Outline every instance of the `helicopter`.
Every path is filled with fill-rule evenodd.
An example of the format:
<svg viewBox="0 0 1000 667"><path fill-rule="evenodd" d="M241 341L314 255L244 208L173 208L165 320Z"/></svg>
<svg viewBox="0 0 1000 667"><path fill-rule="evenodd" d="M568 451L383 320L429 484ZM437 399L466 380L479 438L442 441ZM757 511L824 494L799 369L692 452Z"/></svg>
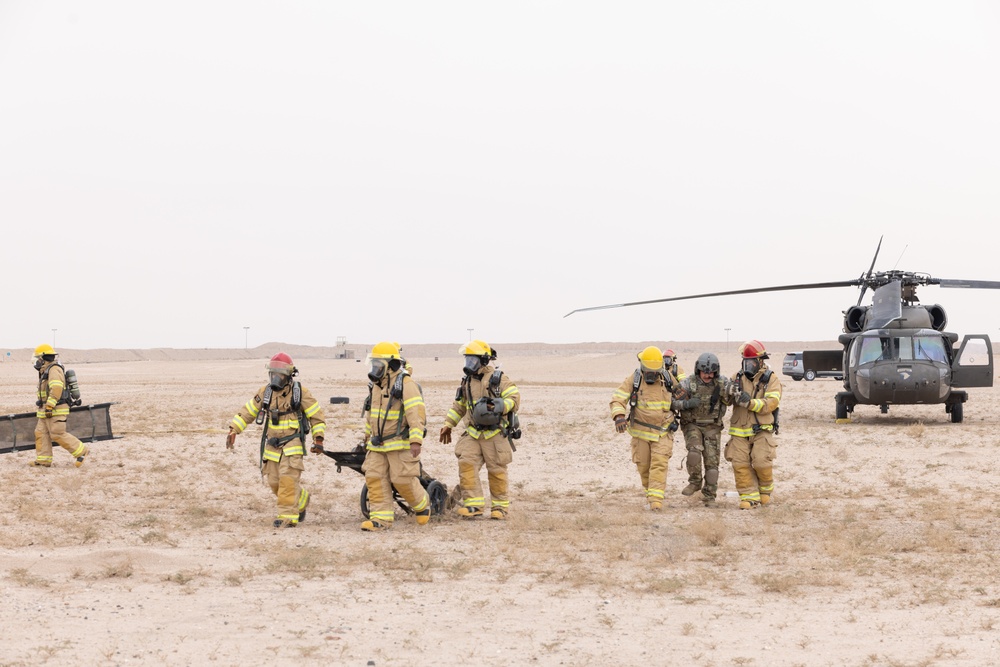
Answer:
<svg viewBox="0 0 1000 667"><path fill-rule="evenodd" d="M835 416L838 422L847 421L857 405L877 405L884 415L891 405L920 404L943 404L953 423L962 423L968 392L956 388L993 387L993 359L992 344L987 334L966 334L958 348L958 334L946 331L947 316L943 306L920 304L916 289L928 285L965 289L1000 289L1000 282L933 278L928 274L896 270L874 272L882 242L881 238L868 271L851 280L776 286L707 293L577 309L563 317L579 312L719 296L853 286L862 288L857 303L843 312L843 331L837 339L843 347L843 390L835 395ZM861 305L867 290L872 290L872 305Z"/></svg>

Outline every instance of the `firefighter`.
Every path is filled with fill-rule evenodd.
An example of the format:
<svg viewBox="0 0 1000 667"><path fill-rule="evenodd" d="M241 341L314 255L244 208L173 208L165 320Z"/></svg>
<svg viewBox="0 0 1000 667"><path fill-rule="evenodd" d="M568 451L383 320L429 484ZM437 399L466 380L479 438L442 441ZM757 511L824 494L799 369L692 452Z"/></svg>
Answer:
<svg viewBox="0 0 1000 667"><path fill-rule="evenodd" d="M676 354L673 350L668 348L663 350L662 352L664 359L664 367L666 371L672 374L676 382L683 380L688 377L686 372L677 362L677 358Z"/></svg>
<svg viewBox="0 0 1000 667"><path fill-rule="evenodd" d="M269 379L232 419L226 441L227 449L233 450L236 437L252 422L263 425L260 460L262 479L276 496L277 517L273 522L274 528L292 528L305 520L310 494L301 484L300 479L303 472L306 436L311 433L313 453L322 453L325 433L325 418L320 404L300 382L292 380L299 373L289 355L279 351L265 366Z"/></svg>
<svg viewBox="0 0 1000 667"><path fill-rule="evenodd" d="M380 342L372 348L368 377L370 381L369 409L366 415L365 434L366 454L362 469L364 474L370 510L368 520L361 523L361 530L373 532L391 528L394 522L393 489L397 491L413 511L418 525L425 525L429 522L431 510L429 496L420 481L421 468L420 455L426 428L426 410L420 388L410 376L397 344L390 342Z"/></svg>
<svg viewBox="0 0 1000 667"><path fill-rule="evenodd" d="M632 461L636 466L651 510L657 511L661 509L665 493L668 462L672 453L673 433L677 428L672 403L677 388L674 376L664 368L664 358L660 349L652 345L643 349L637 356L641 366L628 376L614 392L610 403L611 415L617 432L631 434Z"/></svg>
<svg viewBox="0 0 1000 667"><path fill-rule="evenodd" d="M700 490L705 507L715 507L718 485L721 436L724 416L731 401L728 378L720 376L720 362L715 354L707 352L700 355L696 361L693 376L687 376L679 382L685 398L673 401L679 413L680 427L683 432L687 451L686 465L690 483L680 492L685 496L691 496ZM701 469L704 462L704 477Z"/></svg>
<svg viewBox="0 0 1000 667"><path fill-rule="evenodd" d="M53 460L52 442L57 443L74 458L76 467L81 467L89 451L89 447L67 431L67 422L70 411L69 397L65 369L56 359L57 355L53 347L47 344L43 344L34 349L33 364L39 375L36 404L38 421L35 430L35 445L36 457L28 466L51 467Z"/></svg>
<svg viewBox="0 0 1000 667"><path fill-rule="evenodd" d="M776 456L779 406L782 390L778 375L770 370L765 361L769 357L762 343L751 339L739 347L743 367L732 378L730 393L734 405L729 428L730 439L725 447L725 457L733 466L736 487L740 498L739 509L749 509L770 503L774 488L772 465Z"/></svg>
<svg viewBox="0 0 1000 667"><path fill-rule="evenodd" d="M520 403L519 390L506 374L494 367L495 352L485 341L475 340L459 349L465 360L463 371L465 376L457 390L455 400L447 414L439 435L440 443L451 444L451 431L465 420L465 429L455 445L455 452L458 462L461 505L455 512L464 519L474 519L485 514L485 501L480 476L481 469L485 463L491 499L490 519L506 520L510 508L508 466L512 461L514 448L513 439L520 437L513 422Z"/></svg>

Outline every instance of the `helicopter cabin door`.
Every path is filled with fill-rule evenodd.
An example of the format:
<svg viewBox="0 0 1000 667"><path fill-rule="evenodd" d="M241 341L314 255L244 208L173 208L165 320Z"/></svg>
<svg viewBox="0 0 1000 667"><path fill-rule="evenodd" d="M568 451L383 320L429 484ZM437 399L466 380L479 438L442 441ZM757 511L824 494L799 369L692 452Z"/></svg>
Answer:
<svg viewBox="0 0 1000 667"><path fill-rule="evenodd" d="M970 334L965 337L952 365L953 376L952 381L953 386L960 387L992 387L994 370L992 347L989 336L985 334Z"/></svg>

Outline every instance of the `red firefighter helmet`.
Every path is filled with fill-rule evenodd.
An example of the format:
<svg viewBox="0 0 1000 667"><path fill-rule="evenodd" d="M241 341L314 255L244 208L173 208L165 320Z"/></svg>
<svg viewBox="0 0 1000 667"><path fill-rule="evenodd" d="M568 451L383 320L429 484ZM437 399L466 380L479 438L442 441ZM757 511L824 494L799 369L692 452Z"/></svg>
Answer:
<svg viewBox="0 0 1000 667"><path fill-rule="evenodd" d="M287 375L291 375L295 369L291 357L285 353L279 352L272 357L266 366L268 371Z"/></svg>
<svg viewBox="0 0 1000 667"><path fill-rule="evenodd" d="M763 344L757 340L751 340L742 344L739 349L739 352L742 358L747 359L755 358L764 359L770 358Z"/></svg>

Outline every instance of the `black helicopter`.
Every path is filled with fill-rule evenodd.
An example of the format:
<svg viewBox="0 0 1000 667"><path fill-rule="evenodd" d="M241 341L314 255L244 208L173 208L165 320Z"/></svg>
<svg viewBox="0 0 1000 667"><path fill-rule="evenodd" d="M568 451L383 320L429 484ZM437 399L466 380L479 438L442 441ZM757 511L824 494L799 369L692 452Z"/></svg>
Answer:
<svg viewBox="0 0 1000 667"><path fill-rule="evenodd" d="M891 404L943 404L953 423L963 422L963 405L969 395L955 387L993 387L993 354L988 334L968 334L957 348L958 334L944 331L948 318L942 305L920 305L916 288L927 285L966 289L1000 289L1000 281L938 279L926 274L901 271L873 272L881 244L881 238L869 270L854 280L767 287L709 293L577 309L563 317L577 312L709 297L781 291L853 286L861 286L858 303L844 311L843 330L837 341L843 345L844 391L837 393L835 413L837 420L846 420L857 404L880 406L881 413L887 413ZM861 303L868 289L873 290L872 305L862 307Z"/></svg>

